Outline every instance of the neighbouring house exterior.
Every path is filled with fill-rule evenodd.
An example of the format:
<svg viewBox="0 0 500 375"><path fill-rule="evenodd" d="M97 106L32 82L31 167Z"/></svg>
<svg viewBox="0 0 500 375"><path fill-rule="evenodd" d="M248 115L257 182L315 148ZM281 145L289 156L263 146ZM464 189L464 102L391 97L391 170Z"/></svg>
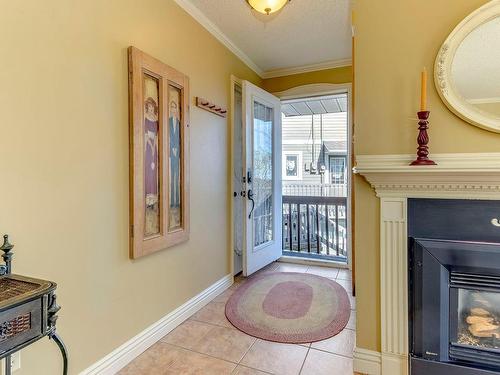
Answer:
<svg viewBox="0 0 500 375"><path fill-rule="evenodd" d="M282 165L283 195L309 195L346 196L347 178L347 127L348 123L347 108L347 94L342 94L318 99L284 102L282 118Z"/></svg>

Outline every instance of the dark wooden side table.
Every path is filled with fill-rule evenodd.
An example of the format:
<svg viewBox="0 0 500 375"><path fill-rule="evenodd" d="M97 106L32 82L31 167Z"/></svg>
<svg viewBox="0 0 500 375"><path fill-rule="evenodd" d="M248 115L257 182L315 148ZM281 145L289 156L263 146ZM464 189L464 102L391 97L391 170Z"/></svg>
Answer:
<svg viewBox="0 0 500 375"><path fill-rule="evenodd" d="M12 251L13 246L9 243L7 234L5 235L3 244L0 248L3 252L2 258L6 264L0 265L0 359L5 359L5 375L11 375L11 364L10 355L46 336L57 344L63 357L63 374L67 375L68 367L68 359L67 350L63 342L56 332L57 312L61 309L56 300L55 292L57 285L53 282L17 275L11 273Z"/></svg>

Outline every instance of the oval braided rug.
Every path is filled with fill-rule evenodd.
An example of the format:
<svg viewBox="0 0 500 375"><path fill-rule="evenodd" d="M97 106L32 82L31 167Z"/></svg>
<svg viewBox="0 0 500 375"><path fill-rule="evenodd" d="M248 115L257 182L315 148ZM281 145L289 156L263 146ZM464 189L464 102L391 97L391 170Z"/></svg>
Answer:
<svg viewBox="0 0 500 375"><path fill-rule="evenodd" d="M348 322L350 315L350 303L347 293L342 286L332 280L311 274L287 272L267 272L249 278L244 284L237 288L226 304L225 313L229 321L238 329L252 336L275 342L288 343L307 343L323 340L334 336L344 329Z"/></svg>

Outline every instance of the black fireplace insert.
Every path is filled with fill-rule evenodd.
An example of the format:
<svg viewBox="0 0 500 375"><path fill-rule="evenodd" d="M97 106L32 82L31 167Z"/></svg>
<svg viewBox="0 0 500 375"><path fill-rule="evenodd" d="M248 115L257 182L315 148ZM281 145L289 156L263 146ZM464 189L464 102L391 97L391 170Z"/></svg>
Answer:
<svg viewBox="0 0 500 375"><path fill-rule="evenodd" d="M500 374L500 226L498 222L500 215L500 202L493 201L420 199L409 199L408 206L409 263L409 315L410 369L411 375L436 375L440 374L477 375Z"/></svg>

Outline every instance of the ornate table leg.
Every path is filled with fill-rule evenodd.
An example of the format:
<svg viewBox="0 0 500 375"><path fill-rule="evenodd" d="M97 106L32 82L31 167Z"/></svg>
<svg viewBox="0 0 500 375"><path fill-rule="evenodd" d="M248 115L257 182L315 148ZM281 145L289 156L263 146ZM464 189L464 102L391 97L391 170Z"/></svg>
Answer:
<svg viewBox="0 0 500 375"><path fill-rule="evenodd" d="M55 332L54 332L51 337L55 342L58 346L61 352L63 359L63 375L67 375L68 373L68 355L66 347L59 335Z"/></svg>
<svg viewBox="0 0 500 375"><path fill-rule="evenodd" d="M56 295L52 294L50 297L48 311L49 338L54 340L58 346L61 352L63 359L63 375L68 375L68 353L65 345L60 337L56 332L56 322L58 317L57 313L61 308L56 301Z"/></svg>

